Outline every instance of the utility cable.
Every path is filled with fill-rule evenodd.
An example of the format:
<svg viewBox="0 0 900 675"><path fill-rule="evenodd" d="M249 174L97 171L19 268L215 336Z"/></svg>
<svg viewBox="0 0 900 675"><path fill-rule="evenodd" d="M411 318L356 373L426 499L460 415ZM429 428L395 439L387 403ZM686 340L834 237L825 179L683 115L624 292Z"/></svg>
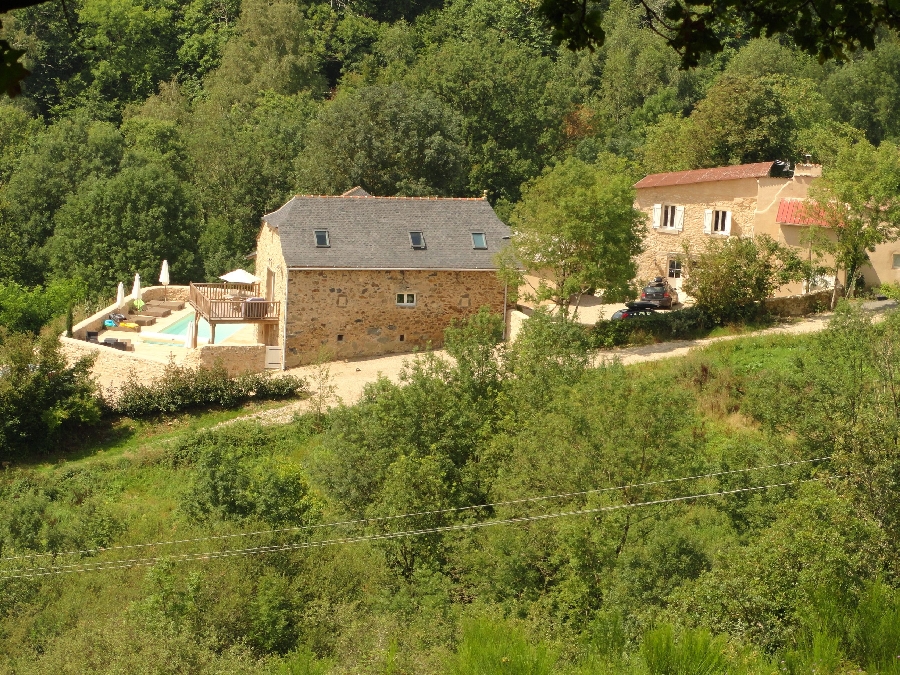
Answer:
<svg viewBox="0 0 900 675"><path fill-rule="evenodd" d="M784 462L761 466L716 472L692 476L664 479L648 482L550 495L533 497L475 505L393 515L283 528L253 531L147 543L132 544L62 552L53 552L26 554L4 557L0 557L0 561L8 561L60 556L87 555L117 550L125 550L229 539L354 525L360 525L414 517L475 510L596 494L612 491L616 491L710 478L831 460L831 455L817 458Z"/></svg>
<svg viewBox="0 0 900 675"><path fill-rule="evenodd" d="M594 514L625 509L668 504L700 499L746 493L822 480L819 478L806 479L713 492L660 499L656 500L558 512L491 520L474 523L466 523L413 530L332 539L313 542L304 542L218 551L189 553L168 556L99 562L91 564L81 564L28 568L14 571L19 573L0 576L1 580L126 568L138 566L150 566L163 561L182 562L297 550L381 540L388 540L430 534L477 529L506 524L515 524L540 521L573 516Z"/></svg>

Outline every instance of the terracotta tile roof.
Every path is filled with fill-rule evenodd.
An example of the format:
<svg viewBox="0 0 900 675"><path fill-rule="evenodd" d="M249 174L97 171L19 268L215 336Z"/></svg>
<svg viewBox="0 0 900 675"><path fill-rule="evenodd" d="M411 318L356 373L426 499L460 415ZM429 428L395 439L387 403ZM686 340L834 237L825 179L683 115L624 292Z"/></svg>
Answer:
<svg viewBox="0 0 900 675"><path fill-rule="evenodd" d="M826 222L820 217L809 216L810 208L807 204L806 200L795 198L785 198L780 201L776 218L776 222L780 224L828 226Z"/></svg>
<svg viewBox="0 0 900 675"><path fill-rule="evenodd" d="M775 162L763 162L757 163L686 171L662 173L648 175L633 186L638 189L645 188L692 184L696 183L766 177L770 176Z"/></svg>

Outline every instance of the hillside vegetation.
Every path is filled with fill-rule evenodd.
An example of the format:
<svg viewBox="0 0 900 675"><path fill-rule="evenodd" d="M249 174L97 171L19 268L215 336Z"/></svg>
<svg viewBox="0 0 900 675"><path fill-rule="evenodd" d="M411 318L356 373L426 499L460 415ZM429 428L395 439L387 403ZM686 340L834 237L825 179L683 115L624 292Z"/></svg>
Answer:
<svg viewBox="0 0 900 675"><path fill-rule="evenodd" d="M412 361L400 386L383 380L369 386L361 403L272 428L240 423L212 430L200 417L170 417L114 438L63 462L39 461L6 467L1 478L0 664L15 673L608 673L649 674L900 673L900 597L896 588L900 515L895 497L900 410L893 385L900 367L900 314L878 324L844 306L826 331L815 336L746 338L721 344L681 359L635 367L590 367L582 330L537 313L514 346L497 349L499 320L483 313L447 334L455 366L425 354Z"/></svg>

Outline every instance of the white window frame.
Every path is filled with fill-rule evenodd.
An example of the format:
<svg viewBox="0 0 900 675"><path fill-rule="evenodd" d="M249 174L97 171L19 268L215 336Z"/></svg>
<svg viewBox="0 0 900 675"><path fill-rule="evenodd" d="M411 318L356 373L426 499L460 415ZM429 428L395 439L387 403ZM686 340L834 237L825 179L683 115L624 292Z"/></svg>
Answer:
<svg viewBox="0 0 900 675"><path fill-rule="evenodd" d="M676 279L683 278L684 275L682 262L677 257L670 255L667 261L667 279ZM673 266L673 262L676 264Z"/></svg>
<svg viewBox="0 0 900 675"><path fill-rule="evenodd" d="M315 243L317 248L330 248L330 232L326 229L324 230L314 230ZM325 237L325 244L319 244L318 238L320 233L324 233Z"/></svg>
<svg viewBox="0 0 900 675"><path fill-rule="evenodd" d="M679 232L683 230L684 216L684 205L660 204L654 204L653 209L653 228L668 232Z"/></svg>
<svg viewBox="0 0 900 675"><path fill-rule="evenodd" d="M898 259L900 259L900 253L893 253L892 256L892 268L895 269L900 269L900 264L898 264Z"/></svg>
<svg viewBox="0 0 900 675"><path fill-rule="evenodd" d="M704 233L708 235L727 236L731 236L732 216L732 212L730 211L715 209L706 209L704 216Z"/></svg>
<svg viewBox="0 0 900 675"><path fill-rule="evenodd" d="M397 292L395 295L395 304L399 307L415 307L417 304L417 293L413 292ZM404 300L401 302L401 298Z"/></svg>

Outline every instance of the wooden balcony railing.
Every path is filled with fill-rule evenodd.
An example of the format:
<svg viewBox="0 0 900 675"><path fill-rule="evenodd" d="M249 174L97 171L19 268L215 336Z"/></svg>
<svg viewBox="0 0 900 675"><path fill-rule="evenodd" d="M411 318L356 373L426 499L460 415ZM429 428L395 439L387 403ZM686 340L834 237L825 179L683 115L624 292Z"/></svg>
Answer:
<svg viewBox="0 0 900 675"><path fill-rule="evenodd" d="M209 323L218 322L240 323L265 322L277 322L280 315L280 301L269 301L259 298L259 284L232 284L226 283L200 284L190 283L189 300L191 304Z"/></svg>

